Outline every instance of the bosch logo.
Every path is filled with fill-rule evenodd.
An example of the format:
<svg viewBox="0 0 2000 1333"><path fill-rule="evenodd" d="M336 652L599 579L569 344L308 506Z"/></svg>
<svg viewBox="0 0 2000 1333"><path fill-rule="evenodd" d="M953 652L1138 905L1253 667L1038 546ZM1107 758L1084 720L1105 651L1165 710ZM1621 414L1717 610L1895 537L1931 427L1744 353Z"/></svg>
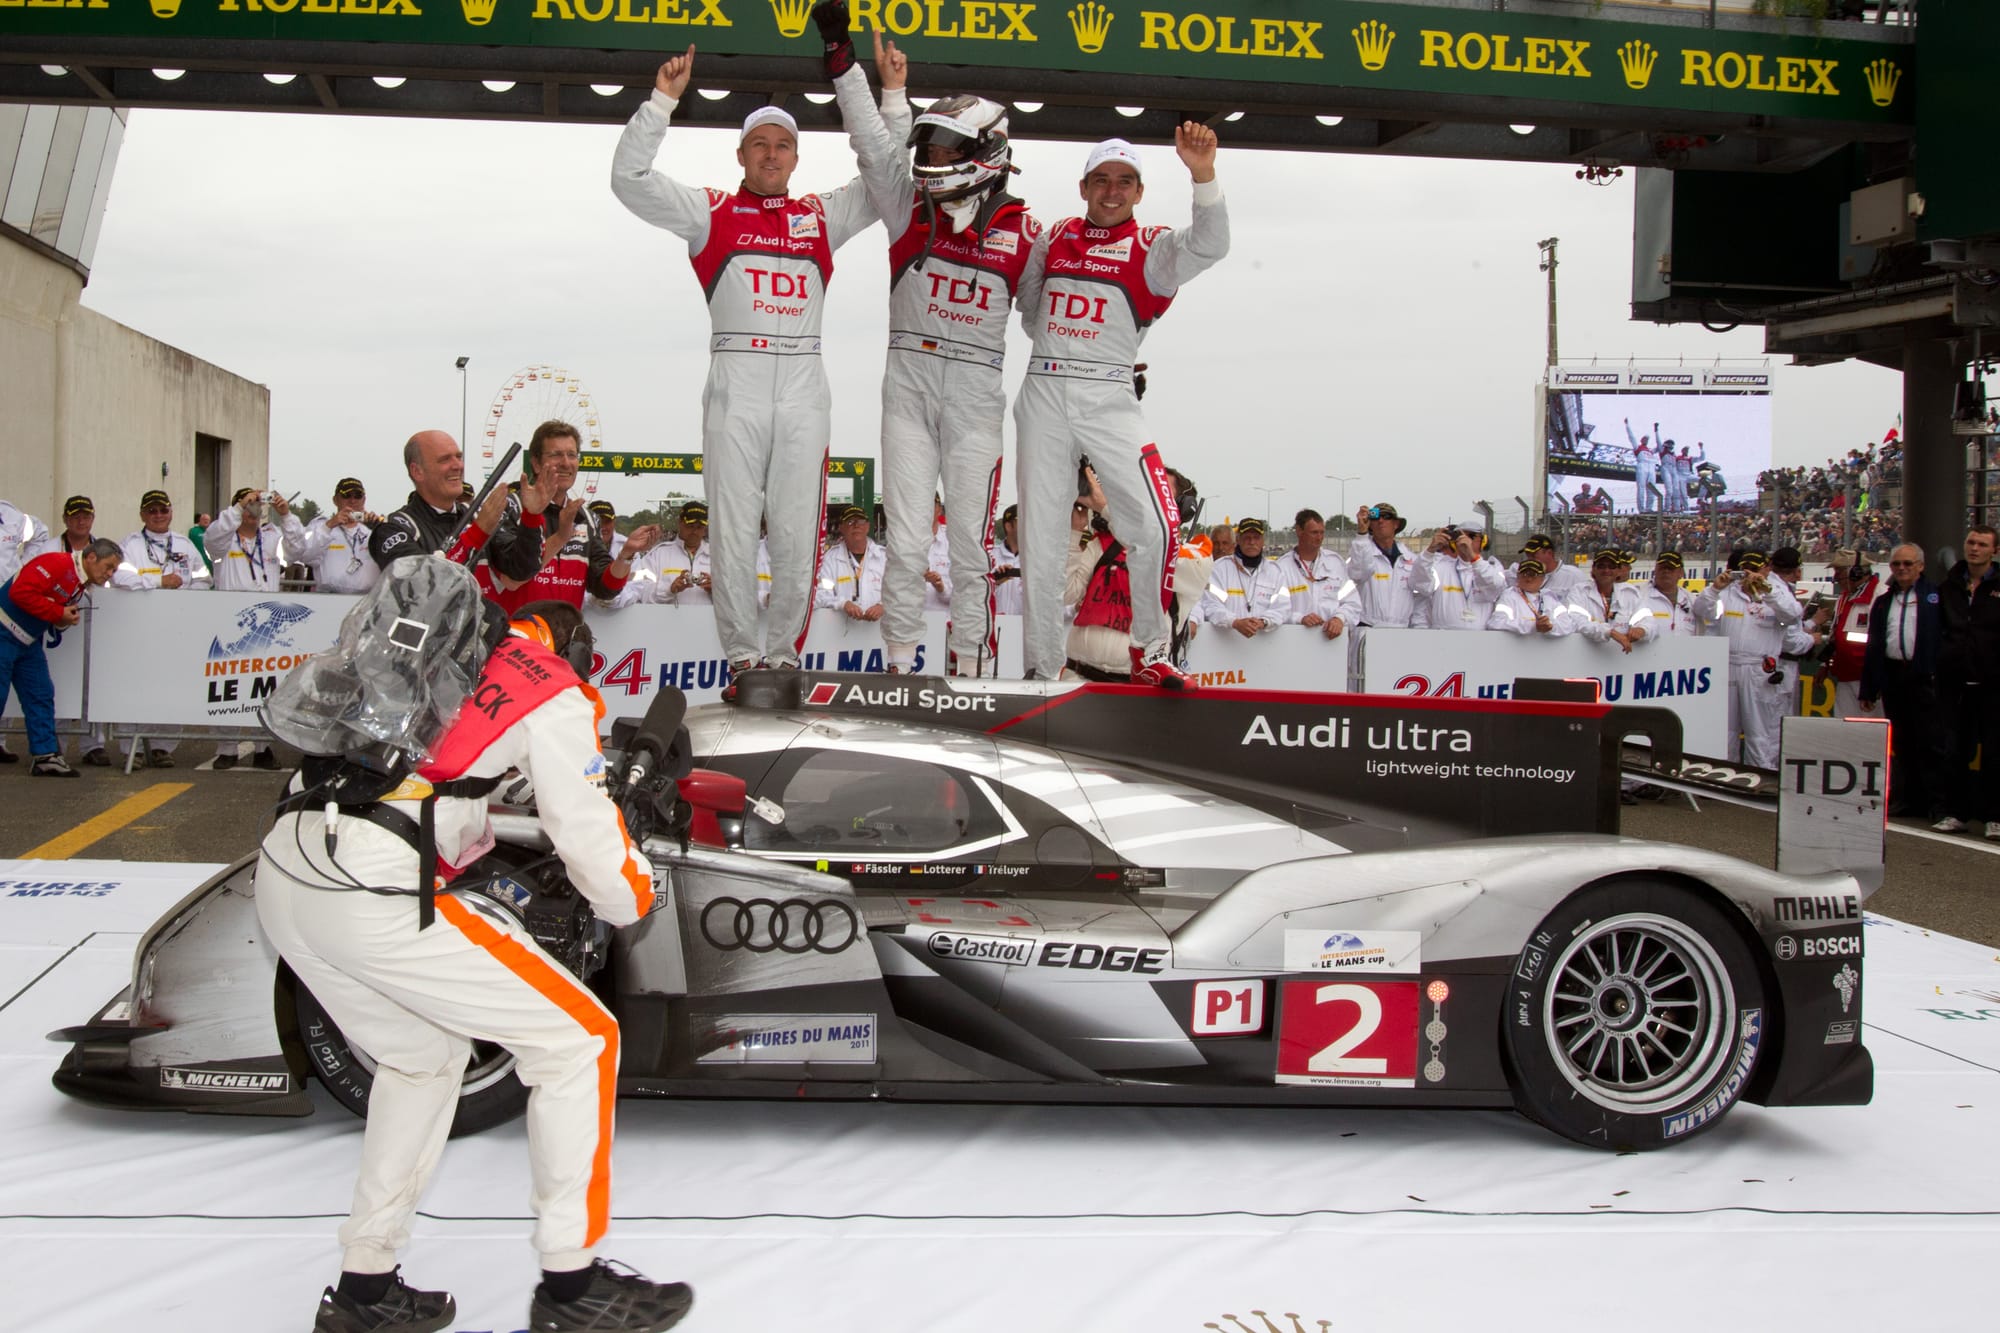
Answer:
<svg viewBox="0 0 2000 1333"><path fill-rule="evenodd" d="M755 953L780 952L797 955L813 952L832 954L845 950L862 935L858 913L848 904L835 899L742 900L723 896L708 903L700 915L701 934L717 950L744 950Z"/></svg>

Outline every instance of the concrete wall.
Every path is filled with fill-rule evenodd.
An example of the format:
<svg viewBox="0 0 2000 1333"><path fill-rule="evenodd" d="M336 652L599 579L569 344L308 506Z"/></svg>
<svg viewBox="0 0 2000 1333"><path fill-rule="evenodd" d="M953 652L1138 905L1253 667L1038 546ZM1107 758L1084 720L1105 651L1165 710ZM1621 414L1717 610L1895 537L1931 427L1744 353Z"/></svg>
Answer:
<svg viewBox="0 0 2000 1333"><path fill-rule="evenodd" d="M193 521L196 433L230 440L225 494L239 485L264 485L269 471L269 390L81 306L83 280L74 267L0 234L0 422L4 422L5 444L0 447L0 494L57 529L62 499L77 492L92 496L98 510L97 534L120 539L138 528L137 497L157 486L174 497L177 527Z"/></svg>

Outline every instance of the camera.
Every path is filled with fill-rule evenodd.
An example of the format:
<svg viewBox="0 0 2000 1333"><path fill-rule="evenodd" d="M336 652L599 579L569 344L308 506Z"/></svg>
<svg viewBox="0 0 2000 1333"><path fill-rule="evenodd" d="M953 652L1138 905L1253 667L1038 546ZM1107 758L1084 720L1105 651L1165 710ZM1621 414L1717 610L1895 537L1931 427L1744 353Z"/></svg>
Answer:
<svg viewBox="0 0 2000 1333"><path fill-rule="evenodd" d="M1778 658L1767 654L1762 659L1762 668L1767 674L1767 682L1773 684L1783 684L1786 677Z"/></svg>

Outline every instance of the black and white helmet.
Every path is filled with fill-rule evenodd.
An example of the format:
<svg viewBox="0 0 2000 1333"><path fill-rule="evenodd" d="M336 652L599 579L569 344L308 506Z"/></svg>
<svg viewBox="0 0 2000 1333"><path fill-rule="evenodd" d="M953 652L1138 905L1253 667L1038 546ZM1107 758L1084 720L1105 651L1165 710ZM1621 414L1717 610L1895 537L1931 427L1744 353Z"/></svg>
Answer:
<svg viewBox="0 0 2000 1333"><path fill-rule="evenodd" d="M961 94L939 99L915 120L908 142L914 155L913 173L919 189L939 204L1000 189L1011 169L1006 106L977 96ZM948 165L932 166L925 164L923 149L931 145L964 155Z"/></svg>

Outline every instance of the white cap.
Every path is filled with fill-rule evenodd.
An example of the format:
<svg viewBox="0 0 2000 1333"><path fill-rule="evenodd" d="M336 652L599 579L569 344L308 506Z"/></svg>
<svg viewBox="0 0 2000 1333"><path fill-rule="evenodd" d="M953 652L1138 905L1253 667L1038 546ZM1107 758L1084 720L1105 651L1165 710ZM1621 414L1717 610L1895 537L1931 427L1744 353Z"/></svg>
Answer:
<svg viewBox="0 0 2000 1333"><path fill-rule="evenodd" d="M794 139L798 138L799 128L795 118L778 106L766 105L752 112L744 121L739 141L758 127L769 124L779 125L791 133Z"/></svg>
<svg viewBox="0 0 2000 1333"><path fill-rule="evenodd" d="M1482 514L1476 513L1464 520L1458 525L1462 531L1483 534L1487 531L1486 520Z"/></svg>
<svg viewBox="0 0 2000 1333"><path fill-rule="evenodd" d="M1115 138L1106 140L1096 145L1088 155L1084 171L1086 177L1099 166L1107 162L1121 162L1130 166L1135 173L1144 177L1137 149L1127 141Z"/></svg>

